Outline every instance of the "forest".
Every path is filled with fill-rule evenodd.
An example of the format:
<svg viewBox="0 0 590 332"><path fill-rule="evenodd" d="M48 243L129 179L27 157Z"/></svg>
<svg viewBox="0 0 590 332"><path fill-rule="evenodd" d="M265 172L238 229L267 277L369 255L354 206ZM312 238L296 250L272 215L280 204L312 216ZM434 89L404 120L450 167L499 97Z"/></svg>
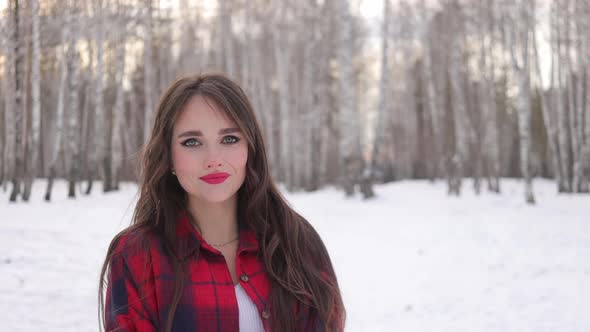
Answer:
<svg viewBox="0 0 590 332"><path fill-rule="evenodd" d="M152 126L159 97L170 83L183 74L222 71L241 84L252 103L263 132L274 179L290 191L311 191L334 185L347 195L375 196L374 185L409 179L444 181L449 195L460 195L463 190L502 192L502 178L521 178L525 202L535 204L534 178L552 178L559 193L588 193L590 181L590 0L382 0L380 17L365 17L359 8L372 0L226 0L215 1L93 0L0 0L0 185L12 201L28 201L34 193L50 201L55 179L67 180L69 197L80 197L94 190L116 191L122 181L137 181L137 162ZM46 192L32 193L32 182L46 178Z"/></svg>

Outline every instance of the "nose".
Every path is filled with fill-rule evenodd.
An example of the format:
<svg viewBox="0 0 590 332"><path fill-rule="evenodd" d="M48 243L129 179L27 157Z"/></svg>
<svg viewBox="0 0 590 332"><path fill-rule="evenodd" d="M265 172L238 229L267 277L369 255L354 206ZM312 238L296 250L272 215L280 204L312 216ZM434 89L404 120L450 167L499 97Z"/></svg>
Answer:
<svg viewBox="0 0 590 332"><path fill-rule="evenodd" d="M207 158L205 161L205 168L208 169L214 169L222 166L222 160L220 157L219 153L215 151L209 151Z"/></svg>
<svg viewBox="0 0 590 332"><path fill-rule="evenodd" d="M215 160L208 160L206 164L207 169L213 169L211 168L221 167L222 165L221 161Z"/></svg>

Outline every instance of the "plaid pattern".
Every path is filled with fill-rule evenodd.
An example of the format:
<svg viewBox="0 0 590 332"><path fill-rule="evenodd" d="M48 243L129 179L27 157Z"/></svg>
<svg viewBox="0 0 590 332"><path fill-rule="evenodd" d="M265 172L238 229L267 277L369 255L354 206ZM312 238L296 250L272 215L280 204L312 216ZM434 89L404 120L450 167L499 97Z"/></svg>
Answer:
<svg viewBox="0 0 590 332"><path fill-rule="evenodd" d="M127 234L122 237L115 250L109 273L105 305L106 331L163 331L174 291L174 274L168 258L163 253L161 243L154 234L135 232L138 234ZM220 251L208 245L190 223L184 212L179 217L177 228L178 241L174 248L181 258L186 258L189 276L182 291L182 296L173 321L173 331L239 331L239 317L234 285L224 258ZM270 330L270 317L269 298L270 284L263 263L258 256L258 244L252 231L240 224L239 243L236 262L236 271L242 287L256 305L266 332ZM140 244L143 239L149 242L149 252L144 252ZM199 250L198 258L193 258L196 250ZM309 324L309 316L305 320Z"/></svg>

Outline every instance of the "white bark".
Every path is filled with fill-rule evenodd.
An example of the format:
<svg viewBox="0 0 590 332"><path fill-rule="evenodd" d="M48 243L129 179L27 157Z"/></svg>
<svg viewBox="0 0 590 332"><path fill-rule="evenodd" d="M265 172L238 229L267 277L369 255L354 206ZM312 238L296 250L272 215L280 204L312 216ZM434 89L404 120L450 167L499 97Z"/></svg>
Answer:
<svg viewBox="0 0 590 332"><path fill-rule="evenodd" d="M571 0L565 0L563 8L565 13L564 22L564 38L565 43L564 48L564 60L563 64L564 68L565 83L567 103L568 123L569 138L571 142L571 149L572 153L571 157L572 177L572 190L578 193L580 184L579 150L580 146L577 133L577 125L575 101L576 97L575 95L576 91L574 77L575 68L573 63L572 54L572 37L573 39L571 16Z"/></svg>
<svg viewBox="0 0 590 332"><path fill-rule="evenodd" d="M104 53L103 49L104 45L104 37L105 23L103 13L103 0L95 0L95 11L97 27L95 31L96 35L96 69L95 90L94 95L95 101L94 124L93 147L91 150L90 166L94 168L90 173L95 175L90 177L91 181L95 176L103 181L103 191L107 191L108 187L107 183L105 165L106 151L105 128L105 118L103 84L104 79L103 76Z"/></svg>
<svg viewBox="0 0 590 332"><path fill-rule="evenodd" d="M352 33L353 25L353 18L350 12L349 4L349 0L338 0L338 6L339 34L338 39L339 43L338 48L339 75L338 79L339 95L339 115L338 113L340 135L339 139L340 145L340 168L342 185L347 196L354 195L354 186L360 179L361 171L360 167L362 162L360 152L360 121L357 106L356 79L354 71L354 41Z"/></svg>
<svg viewBox="0 0 590 332"><path fill-rule="evenodd" d="M462 80L462 70L463 64L462 47L456 38L455 43L451 46L450 65L450 74L451 92L453 103L453 118L455 134L455 150L452 159L452 170L449 182L451 185L449 192L456 195L460 194L462 178L465 176L464 171L464 164L468 157L469 153L468 149L467 116L467 109Z"/></svg>
<svg viewBox="0 0 590 332"><path fill-rule="evenodd" d="M49 178L45 196L45 200L50 201L51 197L53 180L55 176L59 154L63 149L64 110L66 95L66 87L68 72L66 56L67 57L65 44L68 39L69 30L68 27L69 23L67 21L62 30L62 42L60 56L60 78L58 94L58 99L55 118L56 123L55 126L55 141L53 142L49 166Z"/></svg>
<svg viewBox="0 0 590 332"><path fill-rule="evenodd" d="M520 146L520 158L521 170L525 183L525 199L528 204L535 204L532 185L531 162L530 158L531 152L531 107L530 94L529 35L533 15L531 13L530 8L526 1L521 1L516 7L511 10L508 8L508 15L518 15L511 18L507 34L511 65L517 81L518 89L517 105L518 123Z"/></svg>
<svg viewBox="0 0 590 332"><path fill-rule="evenodd" d="M276 23L277 28L273 29L273 38L274 56L276 64L276 74L278 87L279 109L279 114L280 122L279 126L280 140L280 170L283 175L283 180L288 189L292 189L293 182L292 151L291 135L292 131L290 118L291 112L291 103L290 105L291 92L289 87L290 77L291 50L289 35L282 26L285 22L285 10L284 6Z"/></svg>
<svg viewBox="0 0 590 332"><path fill-rule="evenodd" d="M22 36L19 29L20 9L18 0L14 0L14 5L10 7L13 21L11 46L13 51L11 61L14 65L14 75L12 79L14 83L14 100L13 111L15 115L15 142L13 152L15 156L12 177L13 188L9 198L9 202L15 202L21 193L22 168L23 162L23 156L22 152L23 148L22 136L23 132L23 119L24 109L22 106L22 82L20 70L22 56L20 46Z"/></svg>
<svg viewBox="0 0 590 332"><path fill-rule="evenodd" d="M560 153L558 143L557 127L555 122L556 118L553 111L551 113L550 105L545 94L543 80L537 46L536 29L533 29L532 43L533 49L533 56L535 68L535 73L539 82L540 97L545 129L547 133L549 143L551 158L556 180L558 184L558 187L561 187L563 181L559 155Z"/></svg>
<svg viewBox="0 0 590 332"><path fill-rule="evenodd" d="M68 180L69 186L68 193L68 197L76 197L75 185L78 180L79 174L79 134L79 120L79 67L80 57L77 48L80 30L80 13L77 5L74 1L72 4L72 27L70 37L68 53L69 79L69 86L68 88L70 93L68 119L67 138L68 147L66 156L68 156Z"/></svg>
<svg viewBox="0 0 590 332"><path fill-rule="evenodd" d="M563 92L565 87L563 80L563 66L562 43L562 30L560 21L561 15L560 6L556 4L554 7L556 17L555 18L555 24L557 43L556 58L557 66L557 70L556 103L556 107L558 119L559 142L559 146L561 161L561 168L564 180L564 191L568 192L572 192L572 183L571 160L570 149L571 147L568 132L568 114L564 106Z"/></svg>
<svg viewBox="0 0 590 332"><path fill-rule="evenodd" d="M383 0L383 17L381 41L381 62L379 88L379 102L377 112L374 139L372 153L372 162L369 171L373 178L376 171L379 166L379 162L381 153L380 148L386 138L385 125L390 121L387 119L388 109L391 102L390 97L392 93L390 90L390 79L391 73L389 61L390 53L389 49L390 37L391 11L391 4L389 0Z"/></svg>
<svg viewBox="0 0 590 332"><path fill-rule="evenodd" d="M576 60L575 74L577 79L573 79L574 71L571 75L573 84L575 82L575 90L573 85L571 90L575 95L575 108L572 117L573 130L572 137L575 137L576 147L574 156L574 189L578 192L588 192L589 188L588 178L584 176L583 156L585 147L584 128L584 115L585 111L584 106L584 75L586 68L586 58L589 54L584 54L584 45L587 41L587 37L585 32L586 28L584 21L589 19L581 15L584 11L584 6L580 0L574 0L573 13L574 26L573 28L572 39L575 44L574 52Z"/></svg>
<svg viewBox="0 0 590 332"><path fill-rule="evenodd" d="M33 181L36 175L38 159L40 152L39 144L40 138L40 123L41 111L40 88L41 79L40 68L40 38L39 15L39 0L31 0L32 34L32 80L31 84L32 96L32 116L31 121L32 125L29 144L30 156L23 195L23 200L28 201L31 191Z"/></svg>
<svg viewBox="0 0 590 332"><path fill-rule="evenodd" d="M493 53L495 48L495 35L496 31L495 27L496 17L496 7L493 1L489 1L487 10L489 14L488 21L488 27L489 41L487 47L482 49L485 58L484 63L488 65L484 72L484 79L486 90L482 91L482 96L487 99L486 104L487 111L484 115L486 122L486 136L485 145L488 151L487 152L490 171L490 190L494 192L500 192L500 157L497 111L495 80L496 61Z"/></svg>
<svg viewBox="0 0 590 332"><path fill-rule="evenodd" d="M236 78L237 73L233 40L232 21L232 5L234 5L233 0L224 0L218 2L219 10L220 29L221 33L219 37L221 45L221 51L223 64L223 68L231 78Z"/></svg>
<svg viewBox="0 0 590 332"><path fill-rule="evenodd" d="M316 92L318 105L317 104L318 116L314 138L314 144L318 149L318 156L316 161L318 165L316 181L313 184L316 188L328 182L329 170L329 155L330 149L334 149L332 142L333 134L332 130L333 126L330 122L330 112L332 112L331 101L333 93L332 86L333 80L331 62L331 57L333 50L331 43L326 41L332 40L330 31L331 23L330 17L334 17L336 12L332 9L333 5L333 1L326 1L323 5L319 13L320 17L319 28L320 34L320 44L318 48L319 55L317 59L318 63L318 70L317 75L318 79Z"/></svg>
<svg viewBox="0 0 590 332"><path fill-rule="evenodd" d="M434 69L432 63L432 50L425 37L425 42L423 74L425 87L424 93L426 100L425 106L428 108L429 116L432 125L434 153L434 177L444 174L443 144L442 121L441 111L437 99L440 98L437 93L434 73Z"/></svg>
<svg viewBox="0 0 590 332"><path fill-rule="evenodd" d="M14 173L15 156L14 151L15 147L16 135L15 127L12 125L15 121L16 114L15 109L15 97L14 74L15 70L14 65L14 43L12 30L13 28L9 21L5 19L4 24L3 39L6 58L5 67L6 79L2 80L5 94L4 103L4 139L2 161L3 171L2 178L7 180ZM6 185L8 181L3 183Z"/></svg>
<svg viewBox="0 0 590 332"><path fill-rule="evenodd" d="M318 147L314 145L313 138L314 133L317 132L317 116L318 112L315 92L316 84L318 80L318 55L319 43L318 32L319 28L317 14L318 9L317 4L310 2L306 2L306 15L303 20L304 38L304 53L302 84L302 111L305 117L302 123L302 143L303 155L301 159L302 165L301 169L302 185L304 189L309 190L314 187L313 180L314 169L317 169L317 161L314 157Z"/></svg>
<svg viewBox="0 0 590 332"><path fill-rule="evenodd" d="M152 58L153 36L153 13L152 0L144 0L145 20L144 53L144 94L145 98L144 127L144 143L146 143L149 138L153 124L154 112L154 82L155 84L154 71Z"/></svg>
<svg viewBox="0 0 590 332"><path fill-rule="evenodd" d="M124 116L124 97L123 81L125 69L125 31L124 27L119 27L120 39L117 44L115 59L115 72L117 91L113 113L114 119L112 131L112 148L111 169L113 174L111 187L117 189L118 189L119 174L121 170L123 158L122 149L123 149L122 138L123 132L126 128L123 128Z"/></svg>
<svg viewBox="0 0 590 332"><path fill-rule="evenodd" d="M193 73L199 70L198 69L200 60L199 59L202 53L197 44L197 32L199 28L200 20L200 15L198 11L190 5L190 1L186 0L182 0L179 7L184 9L181 13L181 35L180 40L179 71L182 72Z"/></svg>

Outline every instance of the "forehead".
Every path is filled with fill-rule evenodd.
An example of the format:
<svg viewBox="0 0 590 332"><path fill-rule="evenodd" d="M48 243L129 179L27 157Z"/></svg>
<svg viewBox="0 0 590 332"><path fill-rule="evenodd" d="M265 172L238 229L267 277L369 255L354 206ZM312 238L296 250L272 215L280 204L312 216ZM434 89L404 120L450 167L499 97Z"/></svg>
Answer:
<svg viewBox="0 0 590 332"><path fill-rule="evenodd" d="M202 132L213 131L217 132L218 129L223 128L227 128L235 126L235 123L228 117L220 106L212 99L199 95L195 95L189 99L182 109L175 123L173 132L175 133L187 130L201 130Z"/></svg>

